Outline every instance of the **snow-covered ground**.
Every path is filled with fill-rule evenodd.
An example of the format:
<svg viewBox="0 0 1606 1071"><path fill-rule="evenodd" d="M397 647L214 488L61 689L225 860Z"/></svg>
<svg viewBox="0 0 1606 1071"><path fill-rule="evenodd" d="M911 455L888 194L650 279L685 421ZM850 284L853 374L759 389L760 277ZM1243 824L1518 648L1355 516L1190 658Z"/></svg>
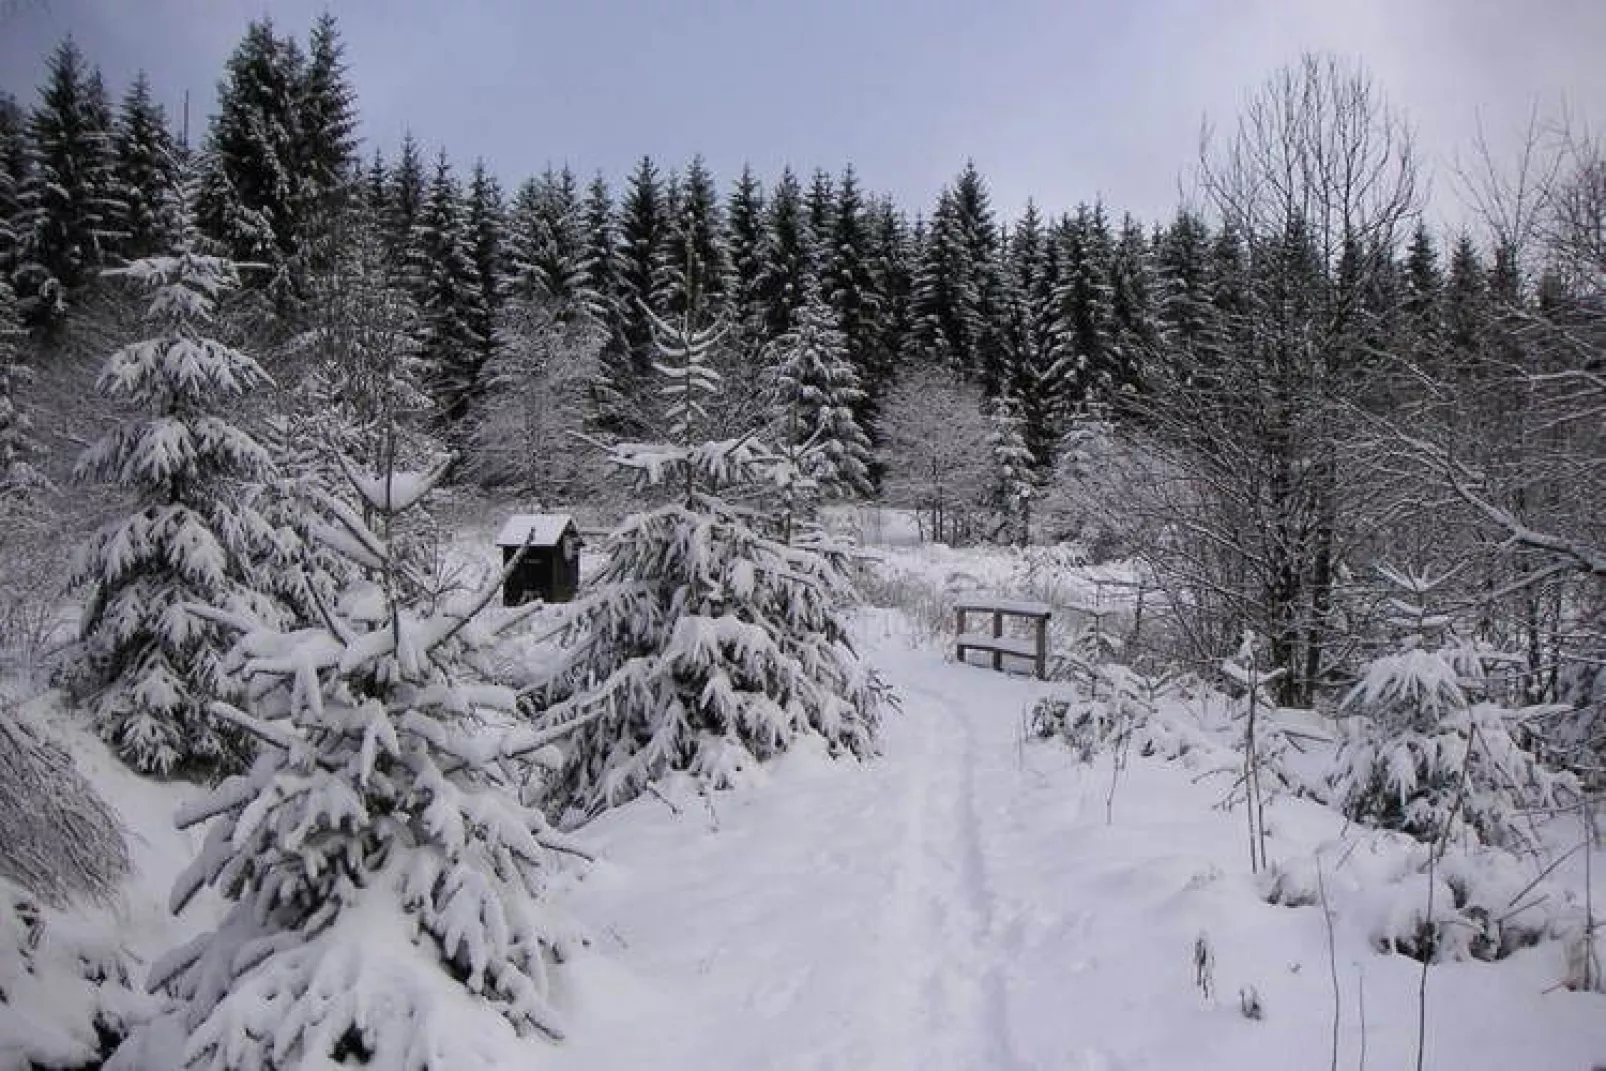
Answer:
<svg viewBox="0 0 1606 1071"><path fill-rule="evenodd" d="M844 1069L1279 1069L1330 1066L1332 985L1322 911L1268 906L1248 870L1242 815L1219 809L1225 786L1181 765L1133 757L1106 823L1107 763L1079 765L1062 745L1021 741L1021 710L1045 685L944 662L939 652L908 646L894 620L867 616L868 652L902 694L905 708L886 725L883 757L860 767L799 753L778 764L759 782L706 801L674 795L637 801L587 829L607 861L573 891L573 908L597 929L596 955L578 963L571 1040L548 1060L553 1068ZM1437 966L1428 974L1428 1067L1452 1070L1587 1069L1606 1062L1606 998L1554 989L1556 957L1539 950L1500 963ZM1413 1067L1419 964L1371 949L1361 920L1334 920L1341 1012L1339 1066ZM1270 854L1297 853L1340 830L1339 816L1307 800L1273 802ZM1202 937L1212 956L1210 997L1197 987L1196 947ZM1239 1004L1252 989L1264 1010L1259 1021L1244 1017Z"/></svg>
<svg viewBox="0 0 1606 1071"><path fill-rule="evenodd" d="M951 663L936 631L946 612L938 599L913 621L895 610L867 610L857 618L860 647L903 698L885 724L881 757L867 763L835 762L805 746L729 791L704 798L678 784L603 816L579 832L602 860L559 892L593 940L571 965L564 995L569 1038L559 1047L532 1041L530 1065L563 1071L813 1069L1290 1069L1331 1067L1335 971L1339 993L1338 1067L1414 1067L1420 964L1375 949L1378 894L1357 886L1379 867L1327 872L1334 913L1332 957L1321 908L1272 906L1249 868L1242 806L1226 808L1231 758L1181 763L1132 755L1109 809L1110 756L1083 765L1063 743L1025 738L1022 714L1050 685ZM124 815L138 871L114 906L51 916L46 940L60 976L47 985L0 958L0 1071L27 1066L22 1054L93 1052L92 1009L135 1016L151 1007L110 983L101 994L67 976L76 960L112 955L136 986L150 958L208 922L215 904L175 922L164 912L168 888L200 837L172 830L170 819L186 790L134 777L60 711L36 711L65 730L85 773ZM1554 941L1496 962L1437 965L1427 974L1427 1068L1583 1071L1606 1064L1606 998L1560 988L1567 964ZM1120 591L1123 569L1045 562L1044 551L882 546L877 578L946 595L976 589L1076 605ZM1331 808L1283 795L1268 808L1270 862L1308 860L1314 849L1354 835ZM486 534L477 528L453 548L453 562L480 579L494 567ZM513 652L521 661L544 656L533 636ZM1208 950L1209 995L1200 988L1199 951ZM1241 1007L1252 994L1262 1014L1251 1020Z"/></svg>

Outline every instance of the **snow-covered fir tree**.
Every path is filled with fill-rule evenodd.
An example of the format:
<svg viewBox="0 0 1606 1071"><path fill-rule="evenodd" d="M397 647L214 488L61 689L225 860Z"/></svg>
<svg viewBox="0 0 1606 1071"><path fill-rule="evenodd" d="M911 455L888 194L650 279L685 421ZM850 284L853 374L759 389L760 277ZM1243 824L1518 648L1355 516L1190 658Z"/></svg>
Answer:
<svg viewBox="0 0 1606 1071"><path fill-rule="evenodd" d="M796 310L803 304L805 288L810 277L811 247L800 187L795 174L788 168L783 170L767 206L765 234L759 249L759 273L754 293L762 311L762 337L769 339L778 338L793 327Z"/></svg>
<svg viewBox="0 0 1606 1071"><path fill-rule="evenodd" d="M287 295L293 283L290 273L297 242L299 162L296 158L297 96L305 58L295 39L279 36L269 18L251 22L229 59L218 92L218 106L205 139L205 174L198 197L197 211L203 231L236 260L267 266L261 281L280 296Z"/></svg>
<svg viewBox="0 0 1606 1071"><path fill-rule="evenodd" d="M490 341L480 333L490 323L485 311L488 303L474 260L461 188L443 151L437 160L434 176L414 227L409 269L415 300L419 308L418 343L445 429L452 431L460 427L480 389L480 373Z"/></svg>
<svg viewBox="0 0 1606 1071"><path fill-rule="evenodd" d="M179 154L161 106L152 98L148 78L140 71L123 98L115 126L115 179L119 193L120 207L116 224L118 253L127 260L156 254L170 247L173 240L168 193L179 179Z"/></svg>
<svg viewBox="0 0 1606 1071"><path fill-rule="evenodd" d="M1025 441L1023 422L1018 402L1012 396L1000 395L990 403L990 427L988 439L995 473L995 500L1004 522L1004 530L1010 541L1025 545L1030 540L1031 508L1036 489L1032 454Z"/></svg>
<svg viewBox="0 0 1606 1071"><path fill-rule="evenodd" d="M76 43L69 36L51 55L39 104L29 116L26 141L28 160L18 193L20 213L17 223L19 255L13 280L27 323L52 326L65 314L70 293L93 278L114 243L113 227L119 211L113 165L110 109L99 73L88 65Z"/></svg>
<svg viewBox="0 0 1606 1071"><path fill-rule="evenodd" d="M835 313L811 283L805 283L805 302L797 309L795 326L774 344L777 357L775 403L778 424L774 433L782 451L819 494L829 497L869 493L871 446L854 413L863 394ZM786 531L789 537L796 523L812 522L812 504L806 500L794 501L787 511Z"/></svg>
<svg viewBox="0 0 1606 1071"><path fill-rule="evenodd" d="M656 320L659 371L669 400L666 443L621 443L612 449L612 462L672 496L672 501L628 517L606 542L607 561L595 582L596 593L577 604L567 629L568 656L531 696L542 707L538 723L557 725L590 718L575 732L560 779L565 799L591 812L628 800L671 771L686 771L705 787L726 786L744 769L784 751L801 735L815 735L835 753L863 756L872 752L886 691L878 677L852 650L841 613L851 590L834 560L765 535L766 519L732 505L719 494L765 478L777 459L753 436L708 440L705 405L720 387L709 361L719 332L696 328L688 315L678 327Z"/></svg>
<svg viewBox="0 0 1606 1071"><path fill-rule="evenodd" d="M1576 787L1570 775L1548 769L1529 749L1524 722L1546 710L1503 707L1499 674L1519 661L1455 633L1450 616L1432 611L1428 602L1444 578L1384 568L1380 572L1394 593L1388 601L1389 622L1397 637L1395 649L1372 659L1343 702L1345 734L1330 778L1336 800L1350 817L1382 828L1398 829L1428 842L1467 835L1482 843L1508 847L1528 846L1532 829L1523 815L1559 805Z"/></svg>
<svg viewBox="0 0 1606 1071"><path fill-rule="evenodd" d="M323 539L350 561L357 578L307 626L283 631L271 622L219 613L212 620L241 634L226 668L241 685L238 703L213 703L213 716L259 741L255 765L180 813L181 826L211 822L202 851L174 885L172 905L180 911L204 888L212 887L229 905L218 926L157 962L150 980L180 1000L176 1024L184 1035L183 1067L221 1070L362 1065L399 1071L529 1067L532 1040L563 1038L555 980L580 937L547 901L550 885L565 860L585 860L585 850L553 828L521 791L557 760L551 744L571 728L539 732L517 717L514 692L489 681L482 654L497 633L475 619L499 588L441 605L409 597L393 532L440 480L444 464L422 473L394 470L392 437L377 469L347 465L347 494L322 498Z"/></svg>
<svg viewBox="0 0 1606 1071"><path fill-rule="evenodd" d="M227 769L243 758L238 735L214 723L205 708L223 692L218 670L225 637L197 607L267 612L265 601L247 585L248 564L268 534L266 523L242 500L241 487L269 476L271 461L259 443L228 419L243 395L266 384L268 378L254 359L207 334L220 297L239 283L232 261L203 253L188 209L193 183L178 191L179 243L172 254L143 259L113 272L151 290L149 318L158 333L112 353L97 382L101 393L140 412L84 451L75 474L112 483L131 494L134 511L97 531L81 549L74 567L74 585L85 593L81 643L81 681L99 730L125 760L141 771L163 774Z"/></svg>
<svg viewBox="0 0 1606 1071"><path fill-rule="evenodd" d="M335 244L338 254L333 271L315 278L308 307L312 325L299 342L305 353L299 375L287 390L263 440L276 462L277 474L262 486L258 503L274 534L265 554L256 564L254 585L282 602L297 623L320 621L319 598L327 603L352 575L351 561L328 547L318 505L324 496L340 493L346 485L345 468L354 459L378 457L387 438L392 438L403 464L421 464L440 452L423 429L433 406L420 385L423 375L416 345L416 311L408 295L391 277L382 234L371 217L353 216Z"/></svg>
<svg viewBox="0 0 1606 1071"><path fill-rule="evenodd" d="M559 315L567 318L596 315L598 295L592 288L587 241L607 241L612 229L612 218L592 219L585 216L573 173L566 168L559 172L549 171L520 185L509 214L509 295L527 301L539 301L553 307ZM587 233L587 226L602 226L604 230L600 236Z"/></svg>
<svg viewBox="0 0 1606 1071"><path fill-rule="evenodd" d="M28 335L22 327L18 302L4 273L0 271L0 501L42 482L28 460L37 452L31 420L18 403L17 390L27 378L28 370L23 360Z"/></svg>

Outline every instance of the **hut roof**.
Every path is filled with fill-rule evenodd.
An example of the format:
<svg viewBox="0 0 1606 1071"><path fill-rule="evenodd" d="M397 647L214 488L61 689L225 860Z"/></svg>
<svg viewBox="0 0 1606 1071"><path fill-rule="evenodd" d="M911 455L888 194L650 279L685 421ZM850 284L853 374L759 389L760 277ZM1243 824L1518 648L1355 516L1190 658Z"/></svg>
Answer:
<svg viewBox="0 0 1606 1071"><path fill-rule="evenodd" d="M516 547L523 546L549 547L556 546L566 531L575 527L572 515L555 513L514 514L503 525L496 538L496 545Z"/></svg>

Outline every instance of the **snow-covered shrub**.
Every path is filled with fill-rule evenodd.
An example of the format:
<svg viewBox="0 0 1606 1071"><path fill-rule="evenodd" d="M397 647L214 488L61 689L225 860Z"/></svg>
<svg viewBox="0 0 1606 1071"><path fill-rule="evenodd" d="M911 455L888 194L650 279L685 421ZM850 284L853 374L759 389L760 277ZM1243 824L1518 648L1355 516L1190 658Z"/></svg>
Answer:
<svg viewBox="0 0 1606 1071"><path fill-rule="evenodd" d="M861 756L871 753L886 692L881 680L852 650L840 612L852 593L837 559L770 537L766 518L725 502L713 491L763 480L774 456L752 437L701 442L702 401L716 391L719 377L705 361L715 335L657 323L661 364L671 393L669 443L624 443L611 450L614 464L638 474L644 487L672 492L674 501L628 517L607 539L595 593L577 602L566 629L567 657L532 695L544 725L584 719L571 741L561 781L566 799L589 812L624 802L670 771L685 770L709 787L727 786L739 771L786 750L799 734L818 735L835 751Z"/></svg>
<svg viewBox="0 0 1606 1071"><path fill-rule="evenodd" d="M494 637L474 620L500 585L471 601L430 612L404 597L387 531L434 487L444 469L426 473L350 473L353 504L328 499L321 532L361 573L313 624L290 630L209 611L210 618L242 632L225 668L241 682L241 704L213 703L212 714L260 741L256 764L180 814L183 827L210 822L203 850L173 888L175 911L208 885L232 903L219 927L163 958L150 980L180 999L184 1066L221 1069L363 1064L401 1071L530 1066L522 1038L563 1036L553 997L554 973L578 938L550 906L550 886L563 858L586 854L520 798L521 787L556 760L550 744L569 729L540 733L516 717L514 692L486 681L478 657Z"/></svg>
<svg viewBox="0 0 1606 1071"><path fill-rule="evenodd" d="M1292 907L1318 906L1324 884L1329 908L1340 923L1361 932L1375 949L1438 962L1500 959L1522 949L1553 940L1562 944L1569 963L1581 963L1588 950L1586 909L1573 891L1544 876L1536 880L1531 865L1507 850L1480 845L1448 846L1441 852L1406 835L1387 830L1365 830L1310 853L1276 860L1262 878L1262 892L1268 903Z"/></svg>
<svg viewBox="0 0 1606 1071"><path fill-rule="evenodd" d="M240 485L266 477L272 465L260 445L228 419L243 394L268 382L256 360L204 334L221 295L239 283L233 262L197 252L198 239L187 213L178 249L171 255L143 259L114 272L152 290L148 315L159 333L118 350L108 359L97 385L107 397L137 406L144 418L117 427L82 454L76 474L113 483L133 493L134 510L91 536L75 560L74 585L86 592L76 684L88 697L98 730L133 767L148 773L202 772L233 767L244 761L241 739L206 716L206 705L220 694L218 663L227 641L217 625L189 609L192 604L262 613L265 604L248 585L248 564L269 531L261 517L241 501Z"/></svg>
<svg viewBox="0 0 1606 1071"><path fill-rule="evenodd" d="M1027 714L1031 731L1043 739L1061 739L1086 763L1102 751L1121 747L1139 755L1212 768L1229 766L1233 760L1233 750L1222 741L1223 725L1206 725L1197 701L1183 698L1178 692L1179 680L1166 675L1147 676L1119 663L1102 663L1079 677L1074 683L1063 684L1035 701Z"/></svg>
<svg viewBox="0 0 1606 1071"><path fill-rule="evenodd" d="M1453 634L1448 618L1429 613L1422 604L1437 582L1420 576L1387 571L1385 575L1410 597L1392 599L1393 620L1400 633L1399 649L1374 658L1343 702L1345 735L1329 778L1334 797L1350 818L1433 842L1467 833L1486 844L1514 846L1529 839L1521 818L1524 812L1561 805L1577 787L1572 776L1548 769L1524 746L1522 721L1537 711L1509 710L1492 701L1486 673L1501 657Z"/></svg>
<svg viewBox="0 0 1606 1071"><path fill-rule="evenodd" d="M132 1027L158 1013L161 1005L138 984L138 962L123 946L119 924L111 910L52 907L5 878L0 878L0 1068L13 1069L97 1067Z"/></svg>

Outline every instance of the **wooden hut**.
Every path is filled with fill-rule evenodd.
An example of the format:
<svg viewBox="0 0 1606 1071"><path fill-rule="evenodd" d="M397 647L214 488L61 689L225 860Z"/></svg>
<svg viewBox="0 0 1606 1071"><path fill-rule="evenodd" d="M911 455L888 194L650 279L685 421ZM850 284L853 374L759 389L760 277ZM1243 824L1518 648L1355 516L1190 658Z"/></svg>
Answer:
<svg viewBox="0 0 1606 1071"><path fill-rule="evenodd" d="M566 602L574 599L579 583L579 552L583 541L571 515L551 513L516 514L505 521L495 541L502 549L504 569L523 551L523 555L504 582L504 605L513 606L535 599L551 602Z"/></svg>

